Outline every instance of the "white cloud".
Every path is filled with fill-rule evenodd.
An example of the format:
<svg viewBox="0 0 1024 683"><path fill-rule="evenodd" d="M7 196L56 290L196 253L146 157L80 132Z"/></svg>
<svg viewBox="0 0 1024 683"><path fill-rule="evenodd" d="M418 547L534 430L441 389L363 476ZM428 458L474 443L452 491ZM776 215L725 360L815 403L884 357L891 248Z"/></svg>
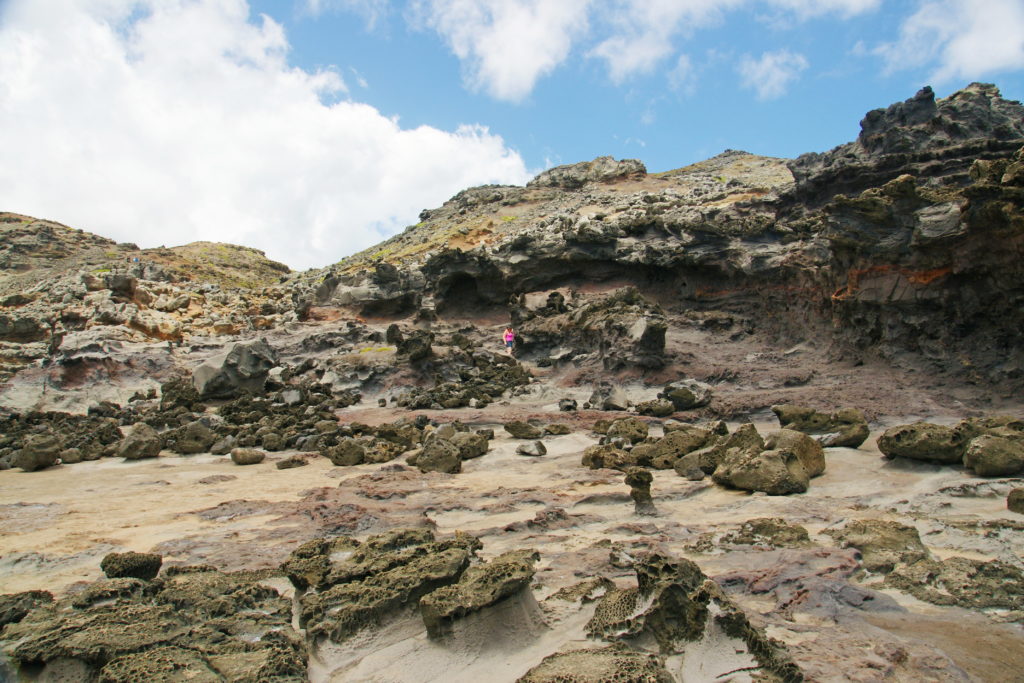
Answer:
<svg viewBox="0 0 1024 683"><path fill-rule="evenodd" d="M758 99L765 100L777 98L784 94L789 86L809 65L804 55L784 50L764 53L758 60L748 55L742 58L738 67L743 86L756 90Z"/></svg>
<svg viewBox="0 0 1024 683"><path fill-rule="evenodd" d="M436 206L463 187L489 182L522 183L528 176L521 157L484 128L469 125L450 132L428 127L406 129L368 105L336 99L346 91L338 73L312 73L288 66L284 29L266 17L251 24L246 0L49 0L11 0L0 18L0 144L6 162L0 165L0 208L58 221L141 246L181 244L197 240L226 241L259 248L294 267L324 265L374 243L414 221L420 209Z"/></svg>
<svg viewBox="0 0 1024 683"><path fill-rule="evenodd" d="M674 90L691 96L695 92L696 76L696 72L691 60L687 54L680 54L676 61L675 65L668 73L668 78L669 86Z"/></svg>
<svg viewBox="0 0 1024 683"><path fill-rule="evenodd" d="M575 37L586 31L588 0L416 0L410 15L412 22L419 27L432 29L442 36L465 67L467 84L473 89L483 89L498 100L520 101L529 95L538 79L550 72L566 59Z"/></svg>
<svg viewBox="0 0 1024 683"><path fill-rule="evenodd" d="M637 74L649 73L664 59L672 55L675 50L674 39L680 34L689 34L698 28L707 26L720 20L724 11L740 5L744 0L620 0L602 10L604 20L611 26L611 35L591 50L589 55L605 59L611 80L618 84Z"/></svg>
<svg viewBox="0 0 1024 683"><path fill-rule="evenodd" d="M875 52L884 58L889 73L903 69L935 65L931 80L940 83L956 79L971 79L1002 71L1024 68L1024 3L1019 0L929 0L921 3L917 11L903 22L898 41L879 46Z"/></svg>

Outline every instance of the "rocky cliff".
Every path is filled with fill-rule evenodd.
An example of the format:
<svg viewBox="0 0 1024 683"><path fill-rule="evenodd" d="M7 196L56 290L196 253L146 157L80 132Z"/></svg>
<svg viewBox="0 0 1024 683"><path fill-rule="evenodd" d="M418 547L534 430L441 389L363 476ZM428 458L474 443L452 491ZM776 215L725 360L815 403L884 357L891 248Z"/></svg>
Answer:
<svg viewBox="0 0 1024 683"><path fill-rule="evenodd" d="M857 140L822 154L807 154L789 162L730 150L708 161L667 173L647 174L639 162L602 159L548 170L525 187L482 186L461 192L438 209L423 211L420 223L382 244L300 281L306 292L295 296L303 310L343 305L366 315L418 315L426 317L509 309L521 323L525 300L544 302L552 290L581 292L626 283L673 313L721 311L747 318L750 328L792 343L813 336L833 341L837 353L961 369L989 381L1020 380L1024 363L1016 337L1021 325L1021 246L1024 146L1024 106L1002 98L994 85L975 84L941 101L926 87L908 101L867 113ZM554 342L536 350L537 357L560 346Z"/></svg>
<svg viewBox="0 0 1024 683"><path fill-rule="evenodd" d="M706 161L666 173L648 174L640 161L605 158L547 170L525 186L485 186L462 191L400 234L328 268L295 274L250 249L205 243L148 251L17 214L0 215L0 363L6 376L49 359L66 365L93 352L113 355L118 344L164 341L210 345L295 324L355 316L415 321L482 319L513 322L520 329L522 357L537 364L655 371L666 364L665 330L693 325L731 330L733 337L754 334L773 343L826 342L836 358L867 359L965 374L970 380L1018 385L1024 377L1024 353L1018 341L1024 292L1019 255L1024 225L1024 106L1002 98L994 85L975 84L940 101L927 87L905 102L867 113L858 139L827 152L784 161L730 150ZM612 292L625 286L634 288L625 298Z"/></svg>

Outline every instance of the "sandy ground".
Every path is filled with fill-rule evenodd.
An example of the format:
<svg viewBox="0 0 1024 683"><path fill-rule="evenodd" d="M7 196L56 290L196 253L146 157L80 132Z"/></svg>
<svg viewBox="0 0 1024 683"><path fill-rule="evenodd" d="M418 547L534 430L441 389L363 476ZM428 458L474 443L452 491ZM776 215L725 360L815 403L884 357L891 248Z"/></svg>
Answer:
<svg viewBox="0 0 1024 683"><path fill-rule="evenodd" d="M227 569L274 567L298 544L318 534L345 532L361 537L403 524L430 524L441 536L464 530L482 538L485 558L513 548L534 547L542 554L531 596L506 606L504 616L471 625L444 646L428 641L415 619L400 619L358 644L318 650L311 667L312 680L513 680L554 650L583 644L584 611L546 625L535 602L583 577L601 574L628 586L633 573L614 560L616 554L655 548L693 559L712 577L748 574L765 568L822 563L819 573L828 574L854 556L821 532L856 518L885 518L915 525L933 555L996 559L1022 566L1024 539L1019 532L990 534L977 523L1023 521L1005 508L1005 492L1021 481L975 479L960 469L884 460L874 445L877 429L861 449L828 449L828 469L804 495L777 497L725 490L708 482L690 482L669 471L654 471L653 493L658 515L637 517L620 472L581 468L580 453L597 439L581 427L569 435L544 438L549 454L538 458L516 455L517 442L501 429L484 457L465 462L461 475L423 474L400 463L339 468L314 455L306 467L277 470L272 463L290 453L275 454L259 465L240 467L225 457L164 455L154 459L125 462L109 459L27 473L16 470L0 472L0 579L5 593L39 588L59 592L101 577L99 562L107 552L130 550L163 552L166 564L211 563ZM799 663L817 680L875 680L865 649L898 642L912 663L931 656L934 680L1018 680L1024 663L1024 635L1019 625L1000 623L999 617L930 605L895 591L881 589L892 601L891 609L863 614L781 616L771 593L741 592L733 596L775 636L788 643ZM807 529L815 545L807 551L790 551L746 546L703 553L694 547L703 535L719 533L756 517L781 517ZM488 426L497 411L563 418L545 402L456 413L462 420ZM395 416L363 408L341 417L370 420ZM778 426L767 422L756 425L763 435ZM849 571L843 580L862 581Z"/></svg>

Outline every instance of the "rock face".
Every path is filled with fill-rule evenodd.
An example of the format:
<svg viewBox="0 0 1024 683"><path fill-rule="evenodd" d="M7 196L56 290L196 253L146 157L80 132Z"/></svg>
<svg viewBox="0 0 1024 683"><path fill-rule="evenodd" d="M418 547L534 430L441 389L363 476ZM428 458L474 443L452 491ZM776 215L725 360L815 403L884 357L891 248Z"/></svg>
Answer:
<svg viewBox="0 0 1024 683"><path fill-rule="evenodd" d="M243 392L258 394L263 393L269 370L278 364L277 354L263 339L235 344L227 351L202 364L193 371L193 383L200 396L206 398L232 398Z"/></svg>

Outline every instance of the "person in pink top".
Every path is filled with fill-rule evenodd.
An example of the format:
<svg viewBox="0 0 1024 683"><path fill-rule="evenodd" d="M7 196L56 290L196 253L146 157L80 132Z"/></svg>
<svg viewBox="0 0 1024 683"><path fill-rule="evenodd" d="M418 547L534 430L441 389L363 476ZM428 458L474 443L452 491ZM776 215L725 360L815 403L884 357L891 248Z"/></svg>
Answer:
<svg viewBox="0 0 1024 683"><path fill-rule="evenodd" d="M515 339L515 332L511 326L505 328L503 335L504 343L508 354L511 355Z"/></svg>

